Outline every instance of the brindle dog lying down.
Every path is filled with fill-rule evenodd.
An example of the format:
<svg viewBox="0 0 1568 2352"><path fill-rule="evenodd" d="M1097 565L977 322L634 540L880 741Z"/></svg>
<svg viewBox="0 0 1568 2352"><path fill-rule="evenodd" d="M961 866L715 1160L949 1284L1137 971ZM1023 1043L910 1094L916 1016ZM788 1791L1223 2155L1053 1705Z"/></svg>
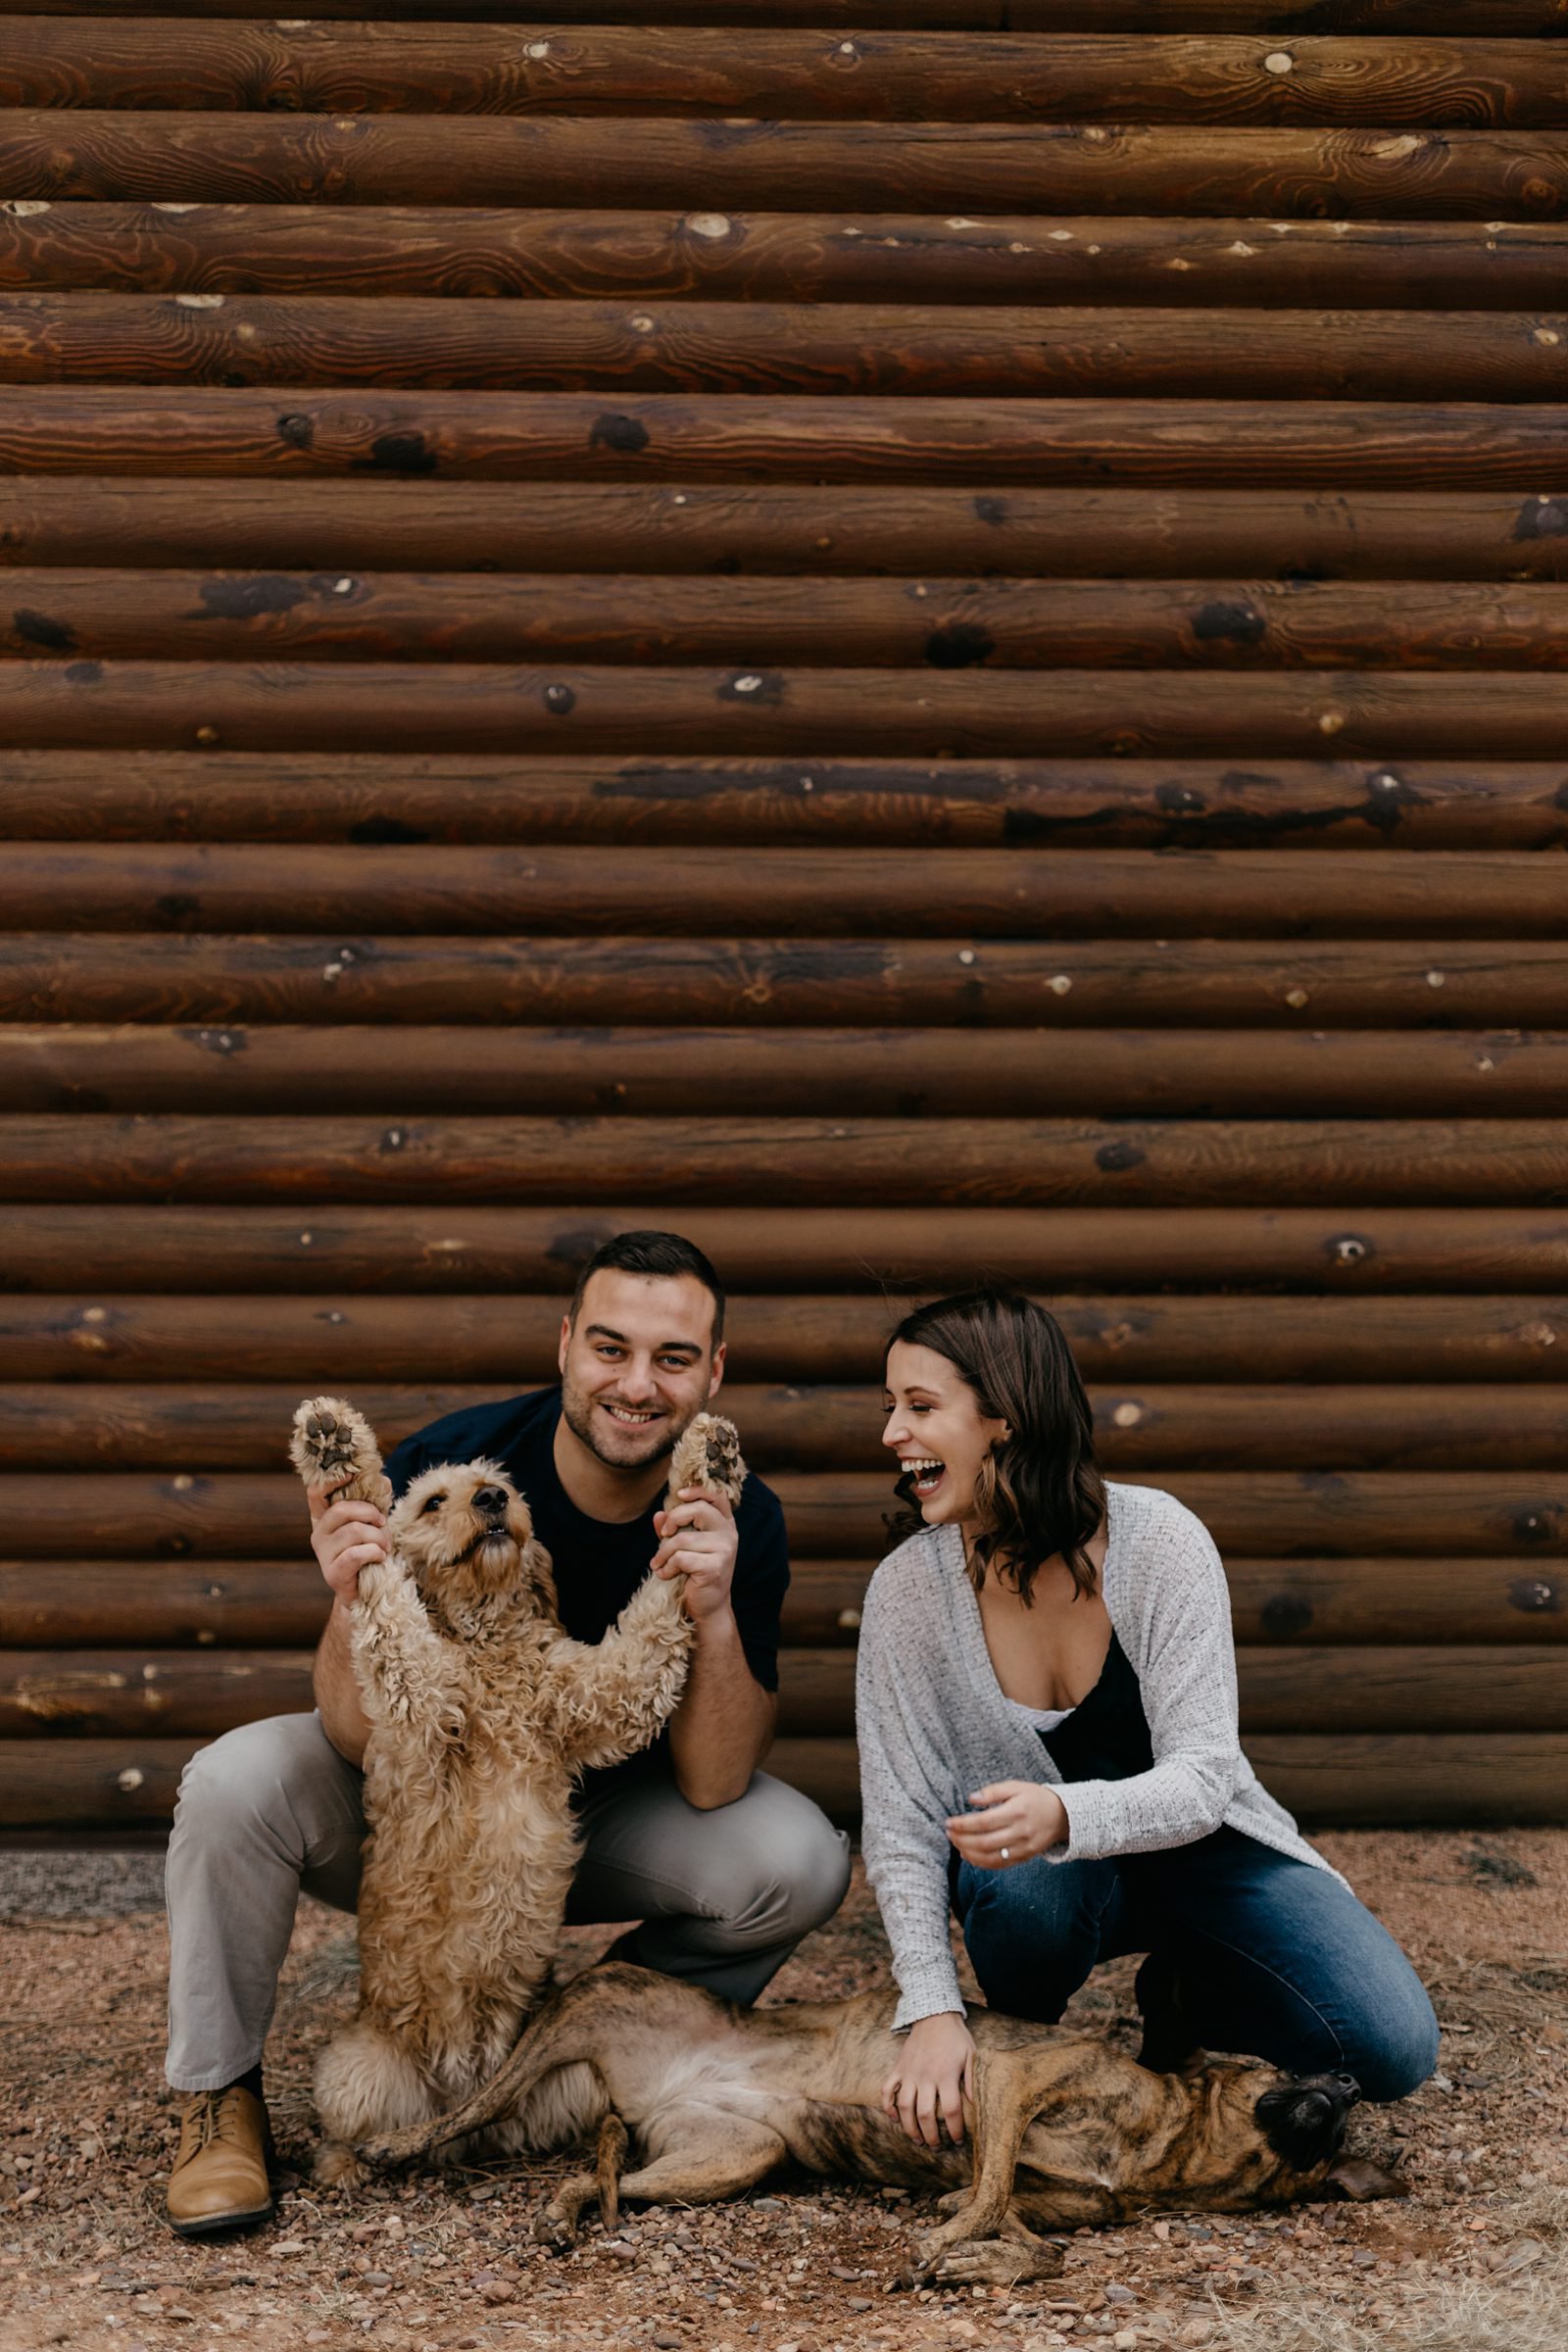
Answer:
<svg viewBox="0 0 1568 2352"><path fill-rule="evenodd" d="M963 2146L918 2147L881 2110L881 2086L894 2056L892 1989L835 2002L742 2010L697 1987L637 1968L612 1964L588 1972L556 1994L528 2026L494 2082L443 2117L361 2146L369 2162L406 2162L504 2115L517 2118L516 2143L560 2149L598 2130L596 2171L565 2181L546 2213L545 2232L566 2243L595 2195L612 2224L620 2195L661 2203L709 2203L752 2188L790 2159L809 2172L927 2191L946 2188L949 2219L926 2236L918 2252L923 2275L1004 2283L1056 2275L1062 2254L1036 2232L1122 2220L1151 2209L1230 2211L1285 2203L1338 2186L1355 2197L1403 2193L1392 2177L1341 2154L1347 2116L1360 2092L1348 2075L1293 2078L1254 2064L1211 2062L1187 2075L1154 2075L1092 2037L977 2009L968 2020L978 2047L975 2110ZM620 2175L629 2133L638 2168Z"/></svg>

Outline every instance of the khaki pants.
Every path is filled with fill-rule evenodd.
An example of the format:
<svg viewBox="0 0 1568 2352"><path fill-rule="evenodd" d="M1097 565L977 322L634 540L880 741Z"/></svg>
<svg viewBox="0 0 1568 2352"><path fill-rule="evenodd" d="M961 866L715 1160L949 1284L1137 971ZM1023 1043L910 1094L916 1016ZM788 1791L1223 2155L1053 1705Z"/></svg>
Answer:
<svg viewBox="0 0 1568 2352"><path fill-rule="evenodd" d="M255 1722L223 1737L193 1758L183 1777L166 1867L171 1949L169 2082L181 2092L222 2087L260 2061L301 1889L347 1913L356 1907L365 1826L362 1775L333 1749L314 1713ZM668 1775L655 1769L592 1796L579 1815L586 1841L566 1915L575 1924L641 1920L631 1958L738 2001L753 2001L804 1936L837 1910L849 1883L848 1841L808 1799L778 1780L758 1773L737 1802L706 1813L686 1804Z"/></svg>

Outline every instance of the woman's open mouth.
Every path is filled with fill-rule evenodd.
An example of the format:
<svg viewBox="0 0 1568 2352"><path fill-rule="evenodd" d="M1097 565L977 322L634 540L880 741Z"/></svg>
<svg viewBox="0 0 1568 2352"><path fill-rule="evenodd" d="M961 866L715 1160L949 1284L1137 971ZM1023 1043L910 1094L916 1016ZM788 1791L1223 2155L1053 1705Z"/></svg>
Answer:
<svg viewBox="0 0 1568 2352"><path fill-rule="evenodd" d="M902 1462L903 1473L909 1481L914 1498L922 1501L931 1497L939 1489L946 1475L946 1464L932 1457L917 1457Z"/></svg>

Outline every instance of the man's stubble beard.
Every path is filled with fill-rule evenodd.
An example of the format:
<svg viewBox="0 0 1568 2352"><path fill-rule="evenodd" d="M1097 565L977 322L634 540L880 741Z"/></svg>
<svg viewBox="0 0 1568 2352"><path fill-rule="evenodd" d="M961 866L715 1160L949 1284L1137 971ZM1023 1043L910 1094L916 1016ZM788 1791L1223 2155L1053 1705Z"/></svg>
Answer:
<svg viewBox="0 0 1568 2352"><path fill-rule="evenodd" d="M563 1379L563 1415L573 1435L604 1465L612 1469L643 1470L669 1456L682 1434L701 1407L696 1406L683 1418L668 1417L656 1424L659 1434L646 1452L635 1456L607 1453L598 1442L594 1421L594 1407L583 1391Z"/></svg>

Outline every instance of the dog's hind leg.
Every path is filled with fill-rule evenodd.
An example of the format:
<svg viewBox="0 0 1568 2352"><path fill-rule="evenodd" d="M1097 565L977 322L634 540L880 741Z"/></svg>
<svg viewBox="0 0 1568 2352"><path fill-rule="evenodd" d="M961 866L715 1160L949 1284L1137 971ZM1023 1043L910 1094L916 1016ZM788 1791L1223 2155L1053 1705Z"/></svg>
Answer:
<svg viewBox="0 0 1568 2352"><path fill-rule="evenodd" d="M607 2229L612 2229L619 2218L619 2189L629 2138L624 2123L617 2114L611 2112L601 2121L596 2149L595 2177L602 2221Z"/></svg>
<svg viewBox="0 0 1568 2352"><path fill-rule="evenodd" d="M786 2160L789 2148L779 2133L761 2123L706 2108L694 2108L681 2114L661 2116L657 2125L660 2152L650 2163L621 2177L619 2187L622 2198L658 2204L705 2204L735 2196L760 2183Z"/></svg>
<svg viewBox="0 0 1568 2352"><path fill-rule="evenodd" d="M598 2130L594 2170L571 2177L559 2187L536 2226L535 2236L562 2251L577 2241L583 2211L597 2199L606 2229L612 2229L619 2217L619 2180L630 2137L620 2117L611 2112L602 2119Z"/></svg>

